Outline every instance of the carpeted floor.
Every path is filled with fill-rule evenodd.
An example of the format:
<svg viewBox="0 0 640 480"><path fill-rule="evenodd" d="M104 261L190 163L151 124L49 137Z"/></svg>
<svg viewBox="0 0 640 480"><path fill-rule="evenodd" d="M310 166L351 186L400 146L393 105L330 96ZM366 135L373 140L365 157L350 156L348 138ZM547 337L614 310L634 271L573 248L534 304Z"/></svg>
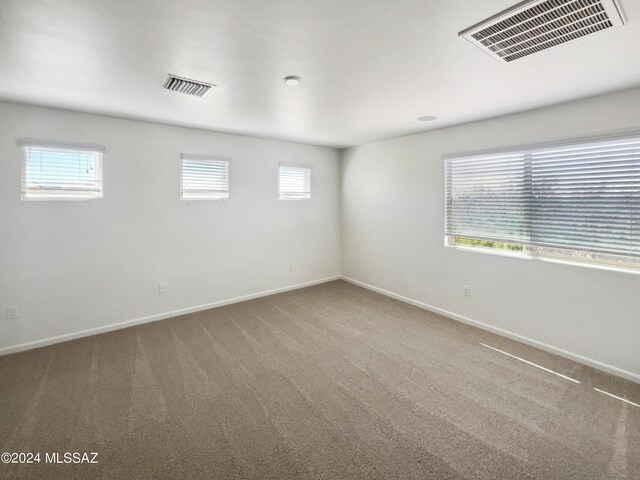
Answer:
<svg viewBox="0 0 640 480"><path fill-rule="evenodd" d="M0 478L216 479L593 479L640 478L640 408L593 390L593 386L640 404L640 385L625 381L339 281L0 358L0 440L2 452L41 452L41 464L0 464ZM98 464L45 464L44 452L81 452L98 452ZM576 383L486 347L482 343L523 358L581 382Z"/></svg>

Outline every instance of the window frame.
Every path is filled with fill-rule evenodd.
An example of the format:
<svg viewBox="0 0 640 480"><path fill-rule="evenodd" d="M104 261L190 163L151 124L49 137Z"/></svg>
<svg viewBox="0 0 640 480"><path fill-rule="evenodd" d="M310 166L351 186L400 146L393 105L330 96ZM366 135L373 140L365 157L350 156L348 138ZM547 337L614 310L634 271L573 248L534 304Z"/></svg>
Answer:
<svg viewBox="0 0 640 480"><path fill-rule="evenodd" d="M312 187L312 166L308 164L301 163L285 162L279 162L278 166L277 175L277 197L279 201L307 201L307 202L311 199ZM303 194L307 196L295 197L283 197L281 191L280 173L281 167L300 168L308 170L309 179L308 186L308 192Z"/></svg>
<svg viewBox="0 0 640 480"><path fill-rule="evenodd" d="M18 140L18 144L21 148L21 201L88 201L103 198L104 194L104 183L103 160L105 148L100 145L73 143L66 143L26 138ZM94 162L94 175L96 190L31 189L27 189L27 165L29 148L43 151L76 154L92 154Z"/></svg>
<svg viewBox="0 0 640 480"><path fill-rule="evenodd" d="M555 247L544 247L514 242L497 242L512 244L522 247L521 251L481 246L461 245L455 243L455 237L482 240L458 235L450 235L444 234L444 246L462 251L485 254L496 255L520 259L542 261L584 267L636 274L640 274L640 256L636 257L622 255L608 254L621 259L607 260L603 259L579 257L567 254L536 251L545 248L551 249ZM628 129L593 136L566 138L544 143L534 143L522 145L443 155L443 199L444 227L446 232L447 212L447 185L446 160L457 157L508 153L527 150L570 146L581 143L611 141L640 136L640 129ZM577 253L585 252L594 255L607 255L599 252L591 252L587 249L560 247L556 250L566 250ZM635 258L632 262L622 260L625 258Z"/></svg>
<svg viewBox="0 0 640 480"><path fill-rule="evenodd" d="M181 154L180 167L179 192L179 197L181 201L189 202L192 201L220 201L225 202L229 200L230 196L230 176L232 159L228 157L220 156L203 155L195 154L185 154ZM188 161L207 164L205 163L222 162L226 163L226 185L227 189L225 194L219 196L211 194L207 195L208 194L197 195L192 192L191 195L185 196L184 185L184 172L183 167L185 161Z"/></svg>

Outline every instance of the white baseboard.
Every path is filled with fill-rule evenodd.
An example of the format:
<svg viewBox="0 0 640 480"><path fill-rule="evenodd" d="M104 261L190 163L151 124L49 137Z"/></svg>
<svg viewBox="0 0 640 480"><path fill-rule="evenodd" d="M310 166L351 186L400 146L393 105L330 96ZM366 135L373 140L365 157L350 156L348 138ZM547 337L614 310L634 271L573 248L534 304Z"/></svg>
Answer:
<svg viewBox="0 0 640 480"><path fill-rule="evenodd" d="M108 332L146 323L197 312L218 307L316 285L340 279L364 288L444 316L452 319L540 349L634 382L640 384L640 374L607 364L503 329L410 298L360 281L349 277L337 275L330 277L246 295L138 318L121 322L32 341L0 348L0 356L6 355L80 338Z"/></svg>
<svg viewBox="0 0 640 480"><path fill-rule="evenodd" d="M0 356L6 355L23 351L33 349L80 338L113 331L137 325L156 321L201 311L258 298L294 290L341 279L340 275L325 278L288 286L227 299L152 315L116 323L60 335L23 343L0 348Z"/></svg>
<svg viewBox="0 0 640 480"><path fill-rule="evenodd" d="M353 284L384 295L455 320L517 341L571 360L576 362L631 381L636 383L640 383L640 374L607 364L533 339L455 313L410 298L345 276L341 276L343 280Z"/></svg>

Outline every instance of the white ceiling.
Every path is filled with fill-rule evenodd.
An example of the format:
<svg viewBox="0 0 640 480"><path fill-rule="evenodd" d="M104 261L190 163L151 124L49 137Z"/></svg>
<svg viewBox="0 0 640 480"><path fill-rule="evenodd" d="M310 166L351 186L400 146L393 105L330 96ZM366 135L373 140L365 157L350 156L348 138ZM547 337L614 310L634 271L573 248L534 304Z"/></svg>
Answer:
<svg viewBox="0 0 640 480"><path fill-rule="evenodd" d="M338 147L348 146L543 106L633 86L640 85L640 0L621 0L628 24L504 66L456 35L459 31L515 4L520 0L19 0L0 0L0 99L86 111ZM216 84L218 88L201 99L162 90L161 85L167 72ZM286 86L281 79L287 75L300 75L304 82L298 87ZM421 115L435 115L439 119L428 124L415 121Z"/></svg>

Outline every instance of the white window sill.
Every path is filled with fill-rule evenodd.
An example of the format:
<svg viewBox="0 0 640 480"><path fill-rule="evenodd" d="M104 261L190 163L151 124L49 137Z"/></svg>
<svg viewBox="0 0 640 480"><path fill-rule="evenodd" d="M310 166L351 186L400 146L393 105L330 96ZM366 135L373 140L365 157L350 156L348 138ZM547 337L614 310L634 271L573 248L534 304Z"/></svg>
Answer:
<svg viewBox="0 0 640 480"><path fill-rule="evenodd" d="M31 196L22 195L20 200L27 202L32 202L65 201L69 201L73 202L78 201L89 201L101 199L103 195L97 196L63 196L65 195L49 196L45 195L35 196L29 195Z"/></svg>
<svg viewBox="0 0 640 480"><path fill-rule="evenodd" d="M505 250L484 248L482 247L470 247L455 245L445 244L445 247L466 252L494 255L514 258L523 260L536 261L540 261L552 263L610 271L633 274L637 275L640 274L640 265L638 268L604 264L594 262L582 261L573 261L568 259L551 257L551 256L532 255L524 253Z"/></svg>

